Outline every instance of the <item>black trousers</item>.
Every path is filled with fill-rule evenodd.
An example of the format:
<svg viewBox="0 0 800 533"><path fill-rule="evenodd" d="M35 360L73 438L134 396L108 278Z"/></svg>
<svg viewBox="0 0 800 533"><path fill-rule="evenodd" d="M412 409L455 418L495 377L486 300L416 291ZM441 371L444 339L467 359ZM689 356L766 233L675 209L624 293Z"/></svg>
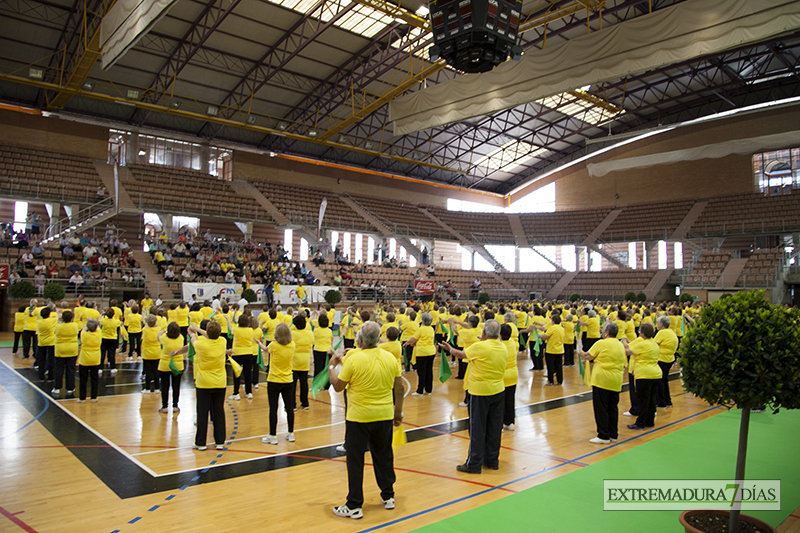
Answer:
<svg viewBox="0 0 800 533"><path fill-rule="evenodd" d="M504 402L504 391L490 396L480 396L470 395L469 408L469 418L470 440L469 451L466 466L473 469L480 469L484 464L495 468L498 464L500 450Z"/></svg>
<svg viewBox="0 0 800 533"><path fill-rule="evenodd" d="M169 371L160 371L160 385L162 404L162 408L167 408L168 405L170 385L172 389L172 405L175 409L178 407L180 392L180 384L183 372L176 375Z"/></svg>
<svg viewBox="0 0 800 533"><path fill-rule="evenodd" d="M636 386L637 389L636 393L638 397L640 412L636 420L635 424L640 427L655 427L656 401L656 389L659 379L636 379Z"/></svg>
<svg viewBox="0 0 800 533"><path fill-rule="evenodd" d="M345 350L354 348L355 344L355 339L350 339L344 338L343 340L344 348Z"/></svg>
<svg viewBox="0 0 800 533"><path fill-rule="evenodd" d="M672 406L672 402L669 387L668 376L669 378L669 372L673 364L672 362L661 362L660 360L658 364L662 371L662 376L658 383L656 395L656 401L657 407L661 407Z"/></svg>
<svg viewBox="0 0 800 533"><path fill-rule="evenodd" d="M17 353L19 346L23 333L22 331L15 331L14 334L13 349L12 353L15 354ZM22 355L27 356L27 353Z"/></svg>
<svg viewBox="0 0 800 533"><path fill-rule="evenodd" d="M533 365L533 370L544 370L543 352L545 344L543 341L537 351L535 343L529 344L530 350L530 355Z"/></svg>
<svg viewBox="0 0 800 533"><path fill-rule="evenodd" d="M124 354L128 352L128 342L122 334L122 329L124 328L127 333L127 327L121 325L119 329L118 327L118 338L122 339L121 345L119 349L120 354Z"/></svg>
<svg viewBox="0 0 800 533"><path fill-rule="evenodd" d="M566 366L571 366L575 364L574 358L575 348L575 342L568 344L564 344L564 363L562 363Z"/></svg>
<svg viewBox="0 0 800 533"><path fill-rule="evenodd" d="M195 445L200 446L206 446L209 412L214 423L214 436L215 444L224 444L226 433L224 407L226 388L220 388L206 389L198 388L196 391L196 403L197 425Z"/></svg>
<svg viewBox="0 0 800 533"><path fill-rule="evenodd" d="M88 381L91 380L91 399L96 399L98 391L98 371L100 367L99 365L86 366L82 364L79 368L79 400L85 400L86 396Z"/></svg>
<svg viewBox="0 0 800 533"><path fill-rule="evenodd" d="M433 379L433 363L435 358L435 354L430 356L417 356L416 360L417 360L416 366L418 375L418 384L416 392L422 394L423 392L432 393Z"/></svg>
<svg viewBox="0 0 800 533"><path fill-rule="evenodd" d="M23 352L22 356L25 358L29 357L31 346L33 349L33 355L36 356L37 350L37 338L36 331L28 330L23 330L22 335Z"/></svg>
<svg viewBox="0 0 800 533"><path fill-rule="evenodd" d="M563 383L563 371L562 360L563 354L546 353L545 357L547 365L548 377L548 382L551 384L557 384L559 385Z"/></svg>
<svg viewBox="0 0 800 533"><path fill-rule="evenodd" d="M77 356L71 357L55 357L55 379L53 389L59 389L62 387L65 371L66 373L66 387L67 391L74 391L75 387L75 365L77 360Z"/></svg>
<svg viewBox="0 0 800 533"><path fill-rule="evenodd" d="M507 425L515 423L515 399L516 385L511 386L505 387L504 394L503 424Z"/></svg>
<svg viewBox="0 0 800 533"><path fill-rule="evenodd" d="M293 401L296 402L296 396L297 386L299 382L300 396L300 403L301 407L309 407L308 392L309 392L308 375L308 371L293 371L292 396Z"/></svg>
<svg viewBox="0 0 800 533"><path fill-rule="evenodd" d="M628 376L629 380L629 395L631 406L629 410L629 413L634 416L639 416L640 412L640 405L636 388L636 380L634 374L629 372Z"/></svg>
<svg viewBox="0 0 800 533"><path fill-rule="evenodd" d="M594 386L592 387L593 395L593 406L598 438L606 440L618 438L618 406L620 393Z"/></svg>
<svg viewBox="0 0 800 533"><path fill-rule="evenodd" d="M408 346L403 349L404 354L403 361L403 365L406 371L410 371L414 347L412 346Z"/></svg>
<svg viewBox="0 0 800 533"><path fill-rule="evenodd" d="M251 355L234 355L233 360L239 363L242 367L242 371L239 377L233 374L233 394L239 394L240 382L244 382L246 394L252 394L252 376L254 361L254 357Z"/></svg>
<svg viewBox="0 0 800 533"><path fill-rule="evenodd" d="M582 351L587 352L588 352L590 348L594 345L594 343L600 340L599 338L592 338L584 337L583 340L582 347Z"/></svg>
<svg viewBox="0 0 800 533"><path fill-rule="evenodd" d="M144 379L143 390L155 391L159 386L159 377L157 369L160 359L143 359L143 369Z"/></svg>
<svg viewBox="0 0 800 533"><path fill-rule="evenodd" d="M109 366L110 370L115 368L116 358L116 351L119 343L118 339L102 339L101 344L101 361L100 368L103 368L106 358L108 359Z"/></svg>
<svg viewBox="0 0 800 533"><path fill-rule="evenodd" d="M130 357L135 353L140 356L141 354L141 349L142 333L129 333L130 351Z"/></svg>
<svg viewBox="0 0 800 533"><path fill-rule="evenodd" d="M393 485L396 479L393 467L392 435L393 427L391 420L365 423L346 421L346 429L345 442L348 479L348 493L346 505L351 509L362 507L364 501L363 490L364 457L368 446L370 451L376 480L381 492L381 499L385 500L394 497Z"/></svg>
<svg viewBox="0 0 800 533"><path fill-rule="evenodd" d="M35 353L35 361L38 368L38 376L40 381L52 380L54 376L54 367L55 361L54 350L54 346L38 346L38 347Z"/></svg>
<svg viewBox="0 0 800 533"><path fill-rule="evenodd" d="M314 350L313 352L314 368L314 377L315 377L326 370L326 360L328 355L327 352ZM329 383L324 386L325 390L329 390L330 385Z"/></svg>
<svg viewBox="0 0 800 533"><path fill-rule="evenodd" d="M284 406L287 414L288 432L293 432L294 423L293 400L293 383L285 383L267 382L267 389L270 412L269 413L270 435L276 435L278 415L279 397L283 399Z"/></svg>
<svg viewBox="0 0 800 533"><path fill-rule="evenodd" d="M181 335L182 335L184 339L184 343L187 344L188 342L188 326L182 326L184 327L180 327Z"/></svg>

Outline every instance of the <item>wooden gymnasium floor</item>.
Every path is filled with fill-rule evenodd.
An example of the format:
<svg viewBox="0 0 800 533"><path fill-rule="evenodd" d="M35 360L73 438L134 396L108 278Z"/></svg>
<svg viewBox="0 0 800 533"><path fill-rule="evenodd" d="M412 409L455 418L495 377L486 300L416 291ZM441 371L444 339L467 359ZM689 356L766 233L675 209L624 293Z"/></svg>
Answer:
<svg viewBox="0 0 800 533"><path fill-rule="evenodd" d="M138 365L123 363L116 377L102 377L100 402L79 404L73 399L54 400L40 392L30 361L11 356L11 347L0 348L0 496L0 531L56 532L76 530L98 532L130 532L145 531L218 532L231 530L321 532L376 530L389 532L409 531L573 471L720 412L683 392L678 378L670 382L675 408L658 411L656 432L644 434L624 429L630 419L621 416L620 444L612 447L596 446L587 441L595 435L591 401L575 367L566 369L563 387L544 387L542 372L532 375L530 361L520 357L516 431L504 431L499 470L472 475L455 472L467 453L466 409L457 405L463 398L461 381L435 382L433 396L407 397L404 412L409 443L395 450L397 508L384 511L370 467L365 472L365 517L358 521L334 517L330 507L344 503L347 490L345 462L334 449L344 439L344 412L341 394L321 392L308 411L296 411L296 443L285 442L285 412L279 420L279 446L260 443L268 428L266 386L257 389L252 400L226 401L227 447L225 451L194 451L194 388L185 375L180 400L181 414L159 414L160 395L141 394ZM630 406L626 395L622 396L620 413ZM416 373L403 374L414 388ZM572 459L600 450L581 462ZM10 340L10 334L0 334L0 340Z"/></svg>

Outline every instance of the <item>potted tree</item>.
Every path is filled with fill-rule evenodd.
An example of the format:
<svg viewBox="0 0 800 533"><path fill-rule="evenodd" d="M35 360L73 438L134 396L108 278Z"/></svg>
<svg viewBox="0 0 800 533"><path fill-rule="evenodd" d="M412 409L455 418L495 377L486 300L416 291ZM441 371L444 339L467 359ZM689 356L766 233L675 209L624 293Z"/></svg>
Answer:
<svg viewBox="0 0 800 533"><path fill-rule="evenodd" d="M741 418L734 480L744 480L750 414L754 406L771 409L777 412L780 408L793 409L800 407L800 337L797 326L798 311L771 304L766 300L764 291L743 291L719 300L705 307L695 326L688 330L679 350L684 388L710 404L741 409ZM680 519L687 531L706 531L692 525L713 520L709 515L726 515L731 533L739 532L740 521L757 522L764 531L775 531L771 526L752 517L741 515L738 509L728 511L693 510L684 512Z"/></svg>

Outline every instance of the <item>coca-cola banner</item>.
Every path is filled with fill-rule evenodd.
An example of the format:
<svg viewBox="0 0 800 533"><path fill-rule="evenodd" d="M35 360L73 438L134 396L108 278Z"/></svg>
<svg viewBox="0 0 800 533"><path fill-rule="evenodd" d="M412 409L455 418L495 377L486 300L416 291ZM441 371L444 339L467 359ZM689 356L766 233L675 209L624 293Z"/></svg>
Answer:
<svg viewBox="0 0 800 533"><path fill-rule="evenodd" d="M434 281L428 280L415 280L414 287L415 291L421 294L434 294Z"/></svg>

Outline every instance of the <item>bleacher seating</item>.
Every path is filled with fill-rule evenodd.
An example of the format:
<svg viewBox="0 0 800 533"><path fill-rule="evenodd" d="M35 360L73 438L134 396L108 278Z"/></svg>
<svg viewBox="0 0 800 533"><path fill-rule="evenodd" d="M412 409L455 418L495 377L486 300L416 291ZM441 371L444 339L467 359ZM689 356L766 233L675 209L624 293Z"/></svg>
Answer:
<svg viewBox="0 0 800 533"><path fill-rule="evenodd" d="M400 234L414 234L423 237L453 240L453 235L421 213L417 207L417 204L400 202L392 199L377 198L350 194L351 198L390 229ZM421 207L429 208L430 206L421 205Z"/></svg>
<svg viewBox="0 0 800 533"><path fill-rule="evenodd" d="M559 211L552 213L542 213L520 214L520 220L531 245L574 244L581 241L601 223L611 210L611 207L594 209L570 211Z"/></svg>
<svg viewBox="0 0 800 533"><path fill-rule="evenodd" d="M444 208L429 206L428 211L459 233L468 240L474 239L481 243L514 245L515 239L508 218L505 214L489 213L478 213L449 211Z"/></svg>
<svg viewBox="0 0 800 533"><path fill-rule="evenodd" d="M704 253L695 264L684 280L684 286L711 286L715 285L731 258L730 252L712 252L710 253Z"/></svg>
<svg viewBox="0 0 800 533"><path fill-rule="evenodd" d="M773 231L783 232L800 227L800 192L793 191L792 194L769 196L759 193L732 195L712 198L690 230L694 234L702 236L737 234L762 233Z"/></svg>
<svg viewBox="0 0 800 533"><path fill-rule="evenodd" d="M500 275L513 286L524 291L550 291L560 279L564 276L564 272L559 271L557 272L523 272L515 273L505 272Z"/></svg>
<svg viewBox="0 0 800 533"><path fill-rule="evenodd" d="M583 298L606 298L619 300L623 298L626 292L632 291L637 293L643 291L656 274L658 270L640 270L621 269L598 272L578 272L574 279L569 283L559 297L564 298L573 293L578 293Z"/></svg>
<svg viewBox="0 0 800 533"><path fill-rule="evenodd" d="M780 264L783 257L783 253L780 249L768 250L756 250L748 259L737 281L736 285L740 287L766 287L774 285Z"/></svg>
<svg viewBox="0 0 800 533"><path fill-rule="evenodd" d="M655 204L650 203L625 206L622 211L599 237L603 240L610 242L627 242L668 238L675 230L694 204L695 200L685 200L681 201L667 202Z"/></svg>
<svg viewBox="0 0 800 533"><path fill-rule="evenodd" d="M97 189L102 183L90 158L76 155L26 147L1 144L0 149L0 189L0 194L19 197L86 203L94 203L98 200Z"/></svg>

